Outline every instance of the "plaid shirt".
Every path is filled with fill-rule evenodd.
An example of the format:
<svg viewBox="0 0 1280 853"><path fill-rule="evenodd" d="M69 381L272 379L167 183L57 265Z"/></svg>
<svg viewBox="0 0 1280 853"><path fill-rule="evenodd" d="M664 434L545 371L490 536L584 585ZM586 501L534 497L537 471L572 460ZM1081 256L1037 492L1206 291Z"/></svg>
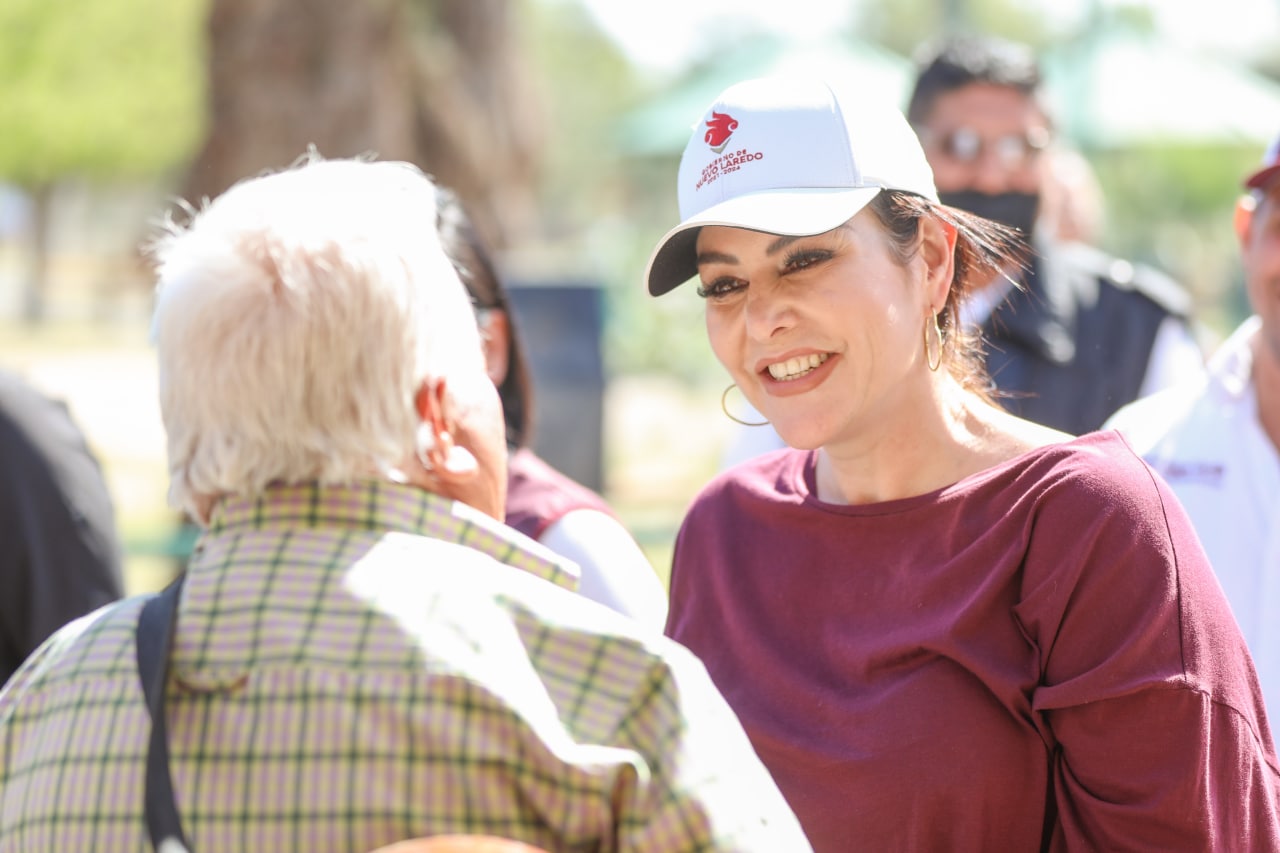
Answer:
<svg viewBox="0 0 1280 853"><path fill-rule="evenodd" d="M561 588L576 585L574 566L478 512L410 487L370 482L347 487L278 487L256 502L229 499L220 505L191 562L180 603L167 694L171 763L178 809L195 851L363 851L408 837L463 832L511 836L553 850L808 850L796 821L700 663L685 649ZM149 848L143 816L144 764L150 722L136 671L134 632L142 601L132 597L74 622L44 644L0 694L0 851L141 851Z"/></svg>

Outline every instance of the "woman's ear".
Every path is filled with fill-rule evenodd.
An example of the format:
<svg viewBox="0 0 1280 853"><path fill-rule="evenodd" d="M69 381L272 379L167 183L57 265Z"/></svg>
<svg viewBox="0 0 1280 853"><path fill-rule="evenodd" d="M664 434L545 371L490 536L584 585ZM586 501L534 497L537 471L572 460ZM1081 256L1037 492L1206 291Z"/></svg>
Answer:
<svg viewBox="0 0 1280 853"><path fill-rule="evenodd" d="M501 386L509 371L510 353L510 340L509 319L506 311L500 308L483 309L480 317L479 328L481 333L487 374L495 386Z"/></svg>
<svg viewBox="0 0 1280 853"><path fill-rule="evenodd" d="M920 220L920 236L921 240L918 256L925 264L925 294L935 314L946 303L954 274L955 264L955 251L958 234L956 226L933 215L925 215Z"/></svg>

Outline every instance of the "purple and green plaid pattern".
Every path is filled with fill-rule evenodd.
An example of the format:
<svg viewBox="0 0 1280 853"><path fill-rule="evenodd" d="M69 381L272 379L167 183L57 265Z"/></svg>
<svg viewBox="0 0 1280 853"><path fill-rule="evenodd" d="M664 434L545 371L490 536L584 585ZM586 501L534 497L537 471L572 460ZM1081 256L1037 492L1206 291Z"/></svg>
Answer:
<svg viewBox="0 0 1280 853"><path fill-rule="evenodd" d="M407 837L463 832L512 836L554 850L808 850L787 808L699 663L686 651L567 591L576 586L576 567L481 514L409 487L373 482L349 486L276 488L258 501L224 501L194 554L181 600L167 695L173 778L182 819L196 851L363 851ZM142 601L132 598L71 624L42 647L0 694L0 851L144 851L143 770L149 721L135 669L133 633Z"/></svg>

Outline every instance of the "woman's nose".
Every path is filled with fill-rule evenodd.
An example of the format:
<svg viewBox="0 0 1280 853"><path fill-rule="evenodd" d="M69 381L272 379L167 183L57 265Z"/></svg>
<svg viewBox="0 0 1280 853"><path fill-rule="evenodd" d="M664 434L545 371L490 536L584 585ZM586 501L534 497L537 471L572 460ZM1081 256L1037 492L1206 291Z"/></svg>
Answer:
<svg viewBox="0 0 1280 853"><path fill-rule="evenodd" d="M752 339L765 341L794 324L794 301L785 288L777 284L754 284L747 289L744 311L747 333Z"/></svg>

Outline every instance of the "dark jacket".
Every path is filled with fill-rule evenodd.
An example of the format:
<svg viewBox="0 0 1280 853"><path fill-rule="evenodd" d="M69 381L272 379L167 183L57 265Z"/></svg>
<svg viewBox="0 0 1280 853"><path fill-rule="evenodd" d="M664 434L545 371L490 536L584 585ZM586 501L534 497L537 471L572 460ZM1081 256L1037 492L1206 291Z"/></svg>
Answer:
<svg viewBox="0 0 1280 853"><path fill-rule="evenodd" d="M44 396L15 375L0 370L0 544L0 686L36 647L65 623L123 596L121 557L111 497L97 461L63 403Z"/></svg>
<svg viewBox="0 0 1280 853"><path fill-rule="evenodd" d="M1190 296L1177 283L1153 269L1134 265L1078 243L1040 247L1023 279L1023 288L1013 290L982 326L987 348L987 368L1000 394L998 399L1007 409L1023 417L1076 435L1095 430L1119 407L1137 398L1145 375L1158 328L1171 315L1187 323L1191 307Z"/></svg>

